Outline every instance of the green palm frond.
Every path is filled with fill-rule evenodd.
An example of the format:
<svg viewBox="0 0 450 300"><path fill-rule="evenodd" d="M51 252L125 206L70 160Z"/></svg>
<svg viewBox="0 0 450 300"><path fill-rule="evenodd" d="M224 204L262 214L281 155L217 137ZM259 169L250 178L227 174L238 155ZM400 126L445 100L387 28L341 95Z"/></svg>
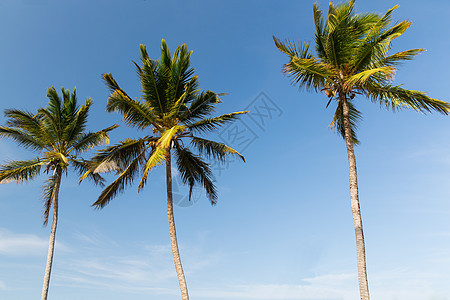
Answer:
<svg viewBox="0 0 450 300"><path fill-rule="evenodd" d="M304 58L293 57L290 62L285 65L283 72L288 75L291 79L293 84L299 84L304 87L308 90L314 89L315 91L319 90L327 81L332 81L335 76L335 72L327 65L321 62L315 58L303 59Z"/></svg>
<svg viewBox="0 0 450 300"><path fill-rule="evenodd" d="M55 132L60 132L63 126L62 117L62 103L61 99L56 91L56 90L53 86L47 90L47 96L49 99L48 106L47 104L46 110L52 117L52 124L55 128ZM64 95L64 87L62 91Z"/></svg>
<svg viewBox="0 0 450 300"><path fill-rule="evenodd" d="M205 155L209 159L214 159L225 163L227 157L233 156L237 156L245 162L244 156L234 149L224 144L201 138L197 137L192 137L191 142L195 148L199 151L200 154Z"/></svg>
<svg viewBox="0 0 450 300"><path fill-rule="evenodd" d="M18 143L19 145L32 150L41 150L47 147L46 146L46 145L39 140L34 137L36 136L31 135L20 129L17 129L8 127L0 126L0 137L6 137Z"/></svg>
<svg viewBox="0 0 450 300"><path fill-rule="evenodd" d="M139 139L127 139L121 142L116 145L110 146L102 150L98 151L96 155L92 158L90 163L91 165L90 170L94 173L102 173L114 171L122 172L130 163L144 151L150 147L148 144L157 140L157 138L143 138ZM81 179L83 179L89 174L84 174Z"/></svg>
<svg viewBox="0 0 450 300"><path fill-rule="evenodd" d="M312 56L309 50L310 44L308 43L299 42L298 44L295 44L295 42L287 40L283 42L274 36L273 35L273 39L277 48L282 52L286 54L291 58L296 57L304 59L308 59L312 57Z"/></svg>
<svg viewBox="0 0 450 300"><path fill-rule="evenodd" d="M214 112L216 108L215 105L221 103L220 96L225 94L217 94L211 91L207 91L199 94L191 103L188 110L180 115L180 120L187 122L194 122L209 115Z"/></svg>
<svg viewBox="0 0 450 300"><path fill-rule="evenodd" d="M191 81L191 77L195 71L190 67L190 58L192 51L187 51L187 47L184 43L176 49L169 68L170 72L170 77L167 88L166 94L168 107L172 107L175 102L181 97L184 92L184 87ZM168 50L165 40L163 40L162 47L164 47ZM194 91L196 88L196 82L191 82ZM163 51L161 51L162 55L162 59L164 59Z"/></svg>
<svg viewBox="0 0 450 300"><path fill-rule="evenodd" d="M159 146L155 148L154 148L145 164L142 177L138 186L138 191L139 191L143 188L146 183L149 171L155 167L162 164L165 161L167 154L170 150L165 148L160 148Z"/></svg>
<svg viewBox="0 0 450 300"><path fill-rule="evenodd" d="M68 123L62 131L61 138L65 141L72 141L80 138L80 137L86 130L88 116L89 110L93 102L90 98L87 98L85 104L81 106L78 110L73 112L71 117L67 116L66 117L70 123Z"/></svg>
<svg viewBox="0 0 450 300"><path fill-rule="evenodd" d="M368 85L361 91L374 102L378 102L383 105L388 109L392 109L394 111L405 108L409 108L421 112L430 112L435 111L447 115L450 110L450 103L429 97L424 92L404 89L399 86L394 86L388 85L384 86Z"/></svg>
<svg viewBox="0 0 450 300"><path fill-rule="evenodd" d="M235 121L240 115L248 113L248 111L243 111L239 112L236 112L219 116L218 117L210 118L203 119L193 124L188 125L187 127L193 132L207 132L215 130L219 127L231 122Z"/></svg>
<svg viewBox="0 0 450 300"><path fill-rule="evenodd" d="M105 188L102 192L98 198L96 202L94 202L92 206L94 206L97 208L102 208L108 204L117 194L123 191L127 186L131 184L136 176L139 172L139 166L144 158L145 153L145 149L140 152L120 174L117 179Z"/></svg>
<svg viewBox="0 0 450 300"><path fill-rule="evenodd" d="M189 185L190 188L189 199L191 199L192 189L196 183L201 184L206 191L208 198L212 204L216 204L217 200L217 190L214 184L214 177L211 170L209 165L205 162L198 156L194 154L188 149L182 146L178 143L175 143L176 163L178 169L183 183Z"/></svg>
<svg viewBox="0 0 450 300"><path fill-rule="evenodd" d="M167 86L164 79L168 74L158 74L158 68L159 70L158 62L149 58L148 54L144 45L140 45L140 49L142 65L141 70L142 68L141 79L142 91L144 95L144 98L147 102L155 111L155 115L162 116L166 111L166 106L167 102L164 97Z"/></svg>
<svg viewBox="0 0 450 300"><path fill-rule="evenodd" d="M15 182L19 183L20 182L24 182L28 181L32 179L40 173L41 167L47 162L38 158L25 161L14 161L8 162L0 166L0 182L2 183Z"/></svg>
<svg viewBox="0 0 450 300"><path fill-rule="evenodd" d="M196 97L199 90L198 89L198 77L194 75L191 79L185 86L183 94L180 96L178 100L174 101L174 103L170 109L170 112L167 118L172 118L175 116L179 115L179 114L187 111L187 107L186 105L193 101Z"/></svg>
<svg viewBox="0 0 450 300"><path fill-rule="evenodd" d="M391 66L396 65L404 61L412 60L414 57L427 50L423 49L409 49L411 50L402 51L386 57L383 57L380 61L375 63L377 65L384 65Z"/></svg>
<svg viewBox="0 0 450 300"><path fill-rule="evenodd" d="M31 135L37 140L45 140L46 136L45 132L42 132L41 128L39 115L37 115L27 112L19 110L13 109L7 109L4 114L7 119L6 125L13 128L20 129L27 133Z"/></svg>
<svg viewBox="0 0 450 300"><path fill-rule="evenodd" d="M109 144L109 136L108 132L120 126L116 124L97 132L89 132L84 134L80 136L78 140L74 141L74 143L69 151L69 154L72 149L79 153L92 149L103 144Z"/></svg>
<svg viewBox="0 0 450 300"><path fill-rule="evenodd" d="M108 99L107 106L107 112L118 112L122 113L125 121L128 125L139 128L139 129L143 129L152 125L156 127L158 126L158 121L157 116L154 115L153 110L146 102L137 101L132 99L119 87L110 73L106 73L108 74L103 74L103 78L109 87L114 89Z"/></svg>

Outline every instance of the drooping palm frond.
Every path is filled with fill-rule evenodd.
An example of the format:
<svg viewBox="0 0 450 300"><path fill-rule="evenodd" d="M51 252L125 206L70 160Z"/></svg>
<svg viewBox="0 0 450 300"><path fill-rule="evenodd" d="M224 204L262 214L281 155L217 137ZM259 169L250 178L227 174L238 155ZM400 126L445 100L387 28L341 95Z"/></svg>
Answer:
<svg viewBox="0 0 450 300"><path fill-rule="evenodd" d="M191 142L193 146L197 149L200 154L205 155L208 159L212 159L220 161L224 163L227 157L233 156L237 156L245 162L244 156L234 149L224 144L201 138L197 137L192 137Z"/></svg>
<svg viewBox="0 0 450 300"><path fill-rule="evenodd" d="M394 111L406 108L410 108L420 112L430 112L435 111L447 115L450 110L450 103L429 97L424 92L404 89L400 86L384 85L386 86L367 85L360 91L367 96L374 102L378 102L383 106Z"/></svg>
<svg viewBox="0 0 450 300"><path fill-rule="evenodd" d="M98 151L96 155L90 160L90 172L97 173L102 173L114 171L121 172L137 157L144 151L150 147L152 143L157 141L157 138L148 137L135 140L136 139L127 139L121 142L116 145L110 146L102 150ZM84 174L81 179L83 180L89 174Z"/></svg>
<svg viewBox="0 0 450 300"><path fill-rule="evenodd" d="M109 185L104 189L96 201L91 205L97 208L102 208L108 204L117 194L123 191L127 186L131 184L136 177L139 172L139 166L144 159L146 148L138 154L120 174L116 180L115 180Z"/></svg>
<svg viewBox="0 0 450 300"><path fill-rule="evenodd" d="M216 204L217 200L217 190L214 184L214 177L210 168L208 164L205 162L198 156L192 153L188 148L184 147L178 143L175 143L176 164L181 176L182 181L190 187L189 199L191 198L192 190L193 186L197 183L201 184L204 188L211 203L212 204Z"/></svg>

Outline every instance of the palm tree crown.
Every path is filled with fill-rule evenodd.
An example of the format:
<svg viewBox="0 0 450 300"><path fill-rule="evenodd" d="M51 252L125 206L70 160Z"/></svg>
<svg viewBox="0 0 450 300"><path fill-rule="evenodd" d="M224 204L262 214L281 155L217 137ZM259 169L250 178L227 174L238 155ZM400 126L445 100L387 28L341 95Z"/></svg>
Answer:
<svg viewBox="0 0 450 300"><path fill-rule="evenodd" d="M31 150L39 151L42 155L33 159L22 161L12 161L0 166L0 183L29 181L39 174L43 168L46 173L53 171L44 188L44 224L47 224L49 213L52 203L57 174L56 169L66 173L69 165L81 175L88 170L88 162L78 156L82 153L99 145L109 142L108 132L118 126L116 125L97 132L86 132L86 126L89 110L93 102L89 97L81 107L77 105L76 88L72 93L62 88L63 100L59 96L53 86L46 92L49 99L48 107L39 109L36 114L15 109L6 110L4 115L8 118L6 126L0 126L0 137L6 137L16 141L19 145ZM101 185L103 179L97 174L91 174L90 178Z"/></svg>
<svg viewBox="0 0 450 300"><path fill-rule="evenodd" d="M93 167L85 175L101 172L116 171L119 176L115 181L105 188L94 205L98 207L103 207L138 176L141 178L138 187L139 191L144 187L150 170L164 162L173 149L176 156L176 166L184 183L189 185L191 192L194 185L199 184L203 186L211 203L215 204L217 200L217 192L214 182L214 177L209 165L200 155L210 159L225 160L228 155L237 155L244 161L243 156L227 145L202 138L198 134L211 132L220 126L232 121L245 112L237 112L210 118L208 116L215 111L215 105L221 102L218 94L211 91L201 92L199 88L198 76L194 76L194 70L190 66L190 58L192 51L188 51L185 44L176 48L172 57L165 41L162 40L160 60L151 60L144 45L140 45L142 67L135 63L142 87L142 100L133 99L123 90L119 86L110 73L102 75L111 92L107 104L107 112L122 112L124 120L128 125L143 130L146 135L138 139L127 139L98 153L93 159ZM197 154L189 149L189 145L197 151Z"/></svg>
<svg viewBox="0 0 450 300"><path fill-rule="evenodd" d="M400 85L392 85L397 65L403 61L411 60L425 49L414 49L403 51L393 54L388 54L393 40L403 34L411 25L411 21L403 21L391 27L392 14L397 5L390 9L383 15L372 13L357 14L353 12L354 6L354 0L337 6L330 2L327 19L325 21L316 3L313 7L315 28L315 43L316 57L310 52L310 43L304 42L296 43L289 41L283 42L274 37L277 48L289 56L289 61L284 67L284 72L291 77L293 84L297 84L309 90L323 91L329 99L328 105L332 100L337 100L337 106L333 120L330 126L334 127L344 138L343 113L343 98L348 102L353 142L358 143L356 136L356 125L361 116L359 111L354 107L355 95L362 95L388 109L397 110L404 108L411 108L417 111L425 112L436 111L447 115L450 105L446 102L428 97L425 93L419 91L403 89Z"/></svg>

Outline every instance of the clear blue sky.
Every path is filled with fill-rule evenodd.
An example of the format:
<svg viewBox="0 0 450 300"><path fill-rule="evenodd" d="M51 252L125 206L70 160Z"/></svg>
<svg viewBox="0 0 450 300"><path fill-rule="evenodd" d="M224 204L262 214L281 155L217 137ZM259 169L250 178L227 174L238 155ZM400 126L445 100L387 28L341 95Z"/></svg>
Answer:
<svg viewBox="0 0 450 300"><path fill-rule="evenodd" d="M110 136L113 143L138 133L122 124L120 116L104 112L108 92L101 79L101 73L110 72L130 95L139 97L139 86L132 61L139 59L138 44L146 44L151 57L158 58L161 39L166 39L171 49L184 42L194 51L192 60L202 88L228 93L218 113L244 109L254 101L261 107L261 91L271 99L265 102L278 107L261 127L247 115L243 120L252 142L243 151L248 163L234 162L225 170L216 173L220 193L218 205L212 207L201 193L189 207L177 206L175 212L181 255L192 299L306 299L349 300L358 298L354 234L350 205L347 156L343 140L328 127L334 108L324 109L327 101L324 95L298 91L280 71L286 59L274 46L272 37L313 40L312 1L153 1L149 0L109 1L1 0L0 5L0 110L15 108L33 111L46 104L47 87L77 89L79 101L90 96L94 101L89 124L94 131L115 123L123 125ZM361 144L356 151L359 175L361 207L366 239L369 282L373 299L404 300L450 300L450 141L449 118L438 115L424 115L409 111L391 113L361 97L356 102L364 117L359 129ZM74 173L63 179L60 198L60 217L49 299L84 300L150 299L165 300L179 299L179 290L170 250L166 210L164 174L156 169L144 191L137 195L136 186L129 189L100 211L90 208L101 190L86 181L79 186ZM40 297L50 229L42 226L41 178L28 184L0 185L0 300L25 300ZM393 51L426 47L426 52L400 68L395 82L408 88L426 91L434 98L450 101L448 90L450 63L448 58L450 18L448 1L389 0L373 1L359 0L356 5L357 12L376 11L382 13L396 4L401 5L394 15L395 20L411 19L414 25L394 45ZM0 161L32 158L34 153L18 149L12 142L2 139L0 143ZM324 10L328 3L322 0L318 2ZM6 122L2 114L0 124Z"/></svg>

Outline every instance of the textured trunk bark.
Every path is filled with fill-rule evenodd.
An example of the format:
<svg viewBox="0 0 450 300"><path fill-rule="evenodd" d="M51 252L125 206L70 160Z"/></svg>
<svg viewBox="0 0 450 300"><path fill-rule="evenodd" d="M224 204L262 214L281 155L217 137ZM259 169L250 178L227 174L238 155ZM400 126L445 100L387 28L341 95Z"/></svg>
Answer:
<svg viewBox="0 0 450 300"><path fill-rule="evenodd" d="M56 233L58 214L58 208L59 192L62 174L62 170L58 167L56 171L57 173L57 177L55 185L53 204L53 216L51 232L49 242L48 254L45 272L41 300L47 300L51 272L53 260L54 249Z"/></svg>
<svg viewBox="0 0 450 300"><path fill-rule="evenodd" d="M187 286L181 262L178 246L176 234L176 230L175 226L173 210L172 185L171 166L171 155L169 151L166 160L166 171L167 193L167 207L170 235L172 252L173 254L174 263L178 278L181 292L182 300L189 300Z"/></svg>
<svg viewBox="0 0 450 300"><path fill-rule="evenodd" d="M362 222L360 210L358 191L357 175L356 160L354 152L349 116L349 107L347 101L346 95L339 94L339 97L343 107L345 138L348 156L349 166L350 189L352 214L354 222L356 241L358 274L360 293L360 298L363 300L369 300L369 292L367 276L365 252L365 246Z"/></svg>

